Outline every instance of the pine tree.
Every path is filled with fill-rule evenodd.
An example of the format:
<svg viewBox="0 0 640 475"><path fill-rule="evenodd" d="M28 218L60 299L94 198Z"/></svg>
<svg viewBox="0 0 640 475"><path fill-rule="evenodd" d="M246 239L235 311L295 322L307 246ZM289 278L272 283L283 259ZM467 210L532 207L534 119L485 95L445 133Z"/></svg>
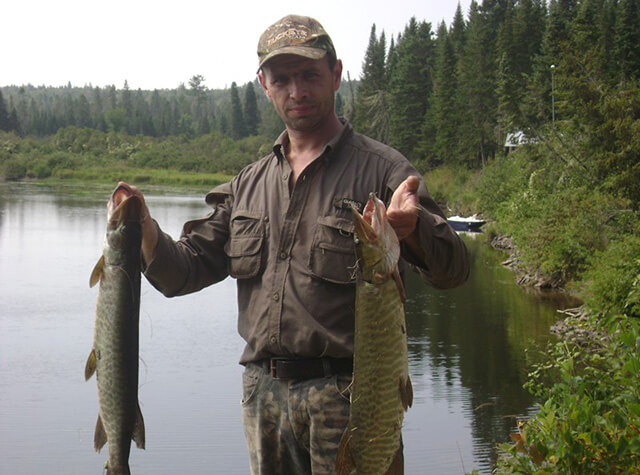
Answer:
<svg viewBox="0 0 640 475"><path fill-rule="evenodd" d="M240 102L238 89L236 83L232 82L230 91L231 101L231 119L230 136L236 140L247 136L246 126L242 111L241 102Z"/></svg>
<svg viewBox="0 0 640 475"><path fill-rule="evenodd" d="M128 84L128 80L125 80L123 88L120 93L120 99L119 106L124 112L125 120L124 125L124 129L127 133L131 134L135 133L133 121L133 103L132 94Z"/></svg>
<svg viewBox="0 0 640 475"><path fill-rule="evenodd" d="M628 79L640 77L640 0L621 0L618 4L617 11L615 29L615 56L618 62L621 76Z"/></svg>
<svg viewBox="0 0 640 475"><path fill-rule="evenodd" d="M459 60L463 53L466 40L466 23L465 23L460 4L458 4L451 27L448 33L449 39L453 48L456 60Z"/></svg>
<svg viewBox="0 0 640 475"><path fill-rule="evenodd" d="M426 115L420 147L421 154L425 156L429 166L439 165L443 163L455 163L457 148L457 131L460 119L456 105L456 99L458 92L457 65L453 39L447 30L446 25L443 21L438 30L433 91L428 111Z"/></svg>
<svg viewBox="0 0 640 475"><path fill-rule="evenodd" d="M417 148L421 138L424 119L428 108L429 97L432 89L432 79L431 75L433 68L434 48L430 24L425 22L418 23L414 16L406 27L396 47L397 61L391 76L390 85L390 143L411 160L419 159Z"/></svg>
<svg viewBox="0 0 640 475"><path fill-rule="evenodd" d="M75 114L75 125L86 128L91 127L92 123L91 118L91 110L89 102L84 94L81 94L75 106L76 113Z"/></svg>
<svg viewBox="0 0 640 475"><path fill-rule="evenodd" d="M469 166L473 167L486 164L489 158L493 156L497 148L497 144L494 136L496 111L497 107L495 93L495 50L496 34L493 28L493 21L499 15L489 15L484 3L482 11L475 0L471 2L466 41L464 53L460 63L460 90L458 106L463 114L459 129L459 153L462 160Z"/></svg>
<svg viewBox="0 0 640 475"><path fill-rule="evenodd" d="M0 130L6 131L10 131L9 113L1 91L0 89Z"/></svg>
<svg viewBox="0 0 640 475"><path fill-rule="evenodd" d="M514 31L515 15L515 7L513 3L509 2L506 7L505 17L499 28L496 47L499 58L496 82L497 110L497 120L502 132L499 138L501 142L506 134L515 130L518 116L519 94L520 83L517 63L521 53L518 48L522 45L516 44Z"/></svg>
<svg viewBox="0 0 640 475"><path fill-rule="evenodd" d="M106 124L104 120L104 107L102 94L100 88L96 86L92 91L91 114L91 119L92 127L98 130L106 131Z"/></svg>
<svg viewBox="0 0 640 475"><path fill-rule="evenodd" d="M247 135L252 136L257 135L260 118L258 109L257 100L253 83L249 82L245 87L244 104L243 115L246 127L246 131Z"/></svg>
<svg viewBox="0 0 640 475"><path fill-rule="evenodd" d="M385 142L389 141L389 129L388 90L385 67L386 41L384 31L378 40L376 33L375 23L371 29L369 43L363 63L361 76L357 94L355 109L356 113L355 126L357 130L379 141Z"/></svg>

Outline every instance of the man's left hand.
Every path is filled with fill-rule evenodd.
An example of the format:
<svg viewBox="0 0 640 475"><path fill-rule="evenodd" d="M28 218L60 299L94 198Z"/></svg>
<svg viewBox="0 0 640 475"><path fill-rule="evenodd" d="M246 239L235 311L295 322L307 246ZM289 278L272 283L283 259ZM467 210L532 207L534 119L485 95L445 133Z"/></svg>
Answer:
<svg viewBox="0 0 640 475"><path fill-rule="evenodd" d="M399 240L404 240L414 232L416 228L418 213L418 200L417 193L420 181L418 177L414 176L410 176L397 187L393 194L387 210L387 215L389 222L394 229L397 235Z"/></svg>

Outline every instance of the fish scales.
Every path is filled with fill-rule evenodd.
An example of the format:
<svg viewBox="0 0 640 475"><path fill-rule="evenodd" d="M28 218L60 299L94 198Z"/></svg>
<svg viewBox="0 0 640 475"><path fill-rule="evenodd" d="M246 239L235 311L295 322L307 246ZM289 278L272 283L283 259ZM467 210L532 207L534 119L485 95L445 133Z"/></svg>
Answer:
<svg viewBox="0 0 640 475"><path fill-rule="evenodd" d="M138 198L130 196L125 188L117 187L110 201L103 253L91 276L91 286L100 283L96 309L96 317L93 347L85 368L85 378L89 379L95 371L97 379L99 406L99 414L94 437L94 446L98 452L107 442L109 447L109 458L107 464L107 475L130 474L128 463L131 440L135 440L138 447L144 448L145 442L144 424L138 403L138 367L140 282L141 204Z"/></svg>
<svg viewBox="0 0 640 475"><path fill-rule="evenodd" d="M412 402L412 391L408 371L407 347L403 300L404 294L397 271L397 263L399 256L399 245L396 235L387 220L384 205L372 195L362 216L354 210L359 271L356 286L355 334L354 339L354 371L351 389L351 403L349 424L341 443L336 464L337 474L403 474L403 459L401 433L404 413Z"/></svg>

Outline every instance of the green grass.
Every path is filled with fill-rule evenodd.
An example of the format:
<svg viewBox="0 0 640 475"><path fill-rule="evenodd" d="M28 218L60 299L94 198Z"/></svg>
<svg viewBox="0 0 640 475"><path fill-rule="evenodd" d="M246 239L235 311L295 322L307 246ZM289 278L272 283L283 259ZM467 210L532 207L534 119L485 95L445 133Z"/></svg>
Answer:
<svg viewBox="0 0 640 475"><path fill-rule="evenodd" d="M133 185L152 185L185 188L186 187L198 189L209 189L231 180L233 175L219 173L185 172L163 169L150 169L119 167L110 167L106 169L95 167L77 169L61 169L54 172L51 178L45 180L46 182L69 181L114 184L121 180Z"/></svg>

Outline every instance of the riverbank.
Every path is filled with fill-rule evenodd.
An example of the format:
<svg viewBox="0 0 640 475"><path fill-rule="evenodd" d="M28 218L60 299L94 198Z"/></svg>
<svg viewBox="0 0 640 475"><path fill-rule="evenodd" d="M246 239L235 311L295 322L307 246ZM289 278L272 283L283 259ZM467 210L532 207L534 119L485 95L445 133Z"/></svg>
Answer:
<svg viewBox="0 0 640 475"><path fill-rule="evenodd" d="M505 444L495 473L607 473L640 473L640 388L637 383L640 361L640 222L637 203L593 182L591 175L578 167L571 167L540 147L529 147L496 160L480 172L435 170L425 177L433 195L450 204L449 213L464 214L481 213L490 223L484 229L494 246L509 253L504 263L514 271L520 285L552 289L563 288L584 302L584 306L568 311L551 330L560 339L543 350L543 362L532 366L526 386L541 402L539 412L530 419L521 421L511 444Z"/></svg>

